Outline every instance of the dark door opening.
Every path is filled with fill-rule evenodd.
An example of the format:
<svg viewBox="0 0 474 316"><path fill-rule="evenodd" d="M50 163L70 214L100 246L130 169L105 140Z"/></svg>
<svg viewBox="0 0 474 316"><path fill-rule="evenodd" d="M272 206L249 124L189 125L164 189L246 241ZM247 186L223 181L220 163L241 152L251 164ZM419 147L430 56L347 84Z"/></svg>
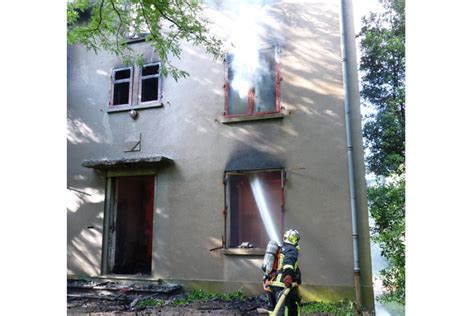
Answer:
<svg viewBox="0 0 474 316"><path fill-rule="evenodd" d="M149 176L128 176L115 178L115 212L114 216L115 224L115 230L112 235L114 245L111 258L113 262L112 267L112 273L121 274L151 274L152 248L153 224L154 186L154 175Z"/></svg>

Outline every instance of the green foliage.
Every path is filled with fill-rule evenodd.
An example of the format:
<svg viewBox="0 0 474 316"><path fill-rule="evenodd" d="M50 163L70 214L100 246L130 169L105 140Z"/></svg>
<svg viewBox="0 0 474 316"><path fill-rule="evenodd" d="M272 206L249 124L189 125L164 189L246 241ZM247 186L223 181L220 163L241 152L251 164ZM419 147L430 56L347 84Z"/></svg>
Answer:
<svg viewBox="0 0 474 316"><path fill-rule="evenodd" d="M163 306L165 305L165 301L163 300L151 298L147 298L147 299L140 300L136 305L136 307L141 308L154 307L159 306Z"/></svg>
<svg viewBox="0 0 474 316"><path fill-rule="evenodd" d="M372 13L363 18L363 26L360 34L362 52L360 69L363 73L361 95L364 101L364 105L372 108L376 111L366 117L363 132L365 145L368 150L367 158L368 170L378 176L387 177L385 182L377 182L375 186L368 189L368 196L371 215L375 221L375 225L372 230L373 240L379 244L382 250L382 255L388 260L388 266L380 272L383 283L388 292L381 297L381 301L404 303L405 297L405 160L405 0L385 0L384 5L384 12L376 14Z"/></svg>
<svg viewBox="0 0 474 316"><path fill-rule="evenodd" d="M182 50L180 43L186 41L196 45L203 45L207 52L215 58L222 56L221 47L223 42L210 34L208 28L209 20L202 15L201 1L195 0L101 0L94 1L88 0L76 0L67 4L67 21L68 29L67 38L69 44L81 44L97 53L100 50L104 50L120 57L126 64L135 63L140 64L140 56L137 56L127 44L130 39L144 37L150 44L162 62L161 73L166 76L170 75L175 79L188 76L188 73L170 64L170 57L180 58Z"/></svg>
<svg viewBox="0 0 474 316"><path fill-rule="evenodd" d="M405 180L404 169L399 176L394 176L384 183L378 181L375 186L369 188L368 193L369 203L371 214L375 221L376 225L372 228L373 240L379 244L382 250L382 255L388 259L388 266L380 272L384 287L389 291L381 297L381 301L392 301L404 304L405 300Z"/></svg>
<svg viewBox="0 0 474 316"><path fill-rule="evenodd" d="M405 15L404 11L405 5L404 0L391 0L384 2L385 12L377 14L372 13L363 18L363 26L360 33L362 54L360 68L363 74L361 95L366 105L375 109L376 113L368 116L364 125L365 146L369 149L368 158L368 170L378 175L388 176L392 173L397 171L405 161Z"/></svg>
<svg viewBox="0 0 474 316"><path fill-rule="evenodd" d="M302 311L304 315L312 313L329 313L333 315L340 316L350 316L357 315L357 306L354 302L347 300L343 300L338 302L332 303L316 302L304 303L302 307Z"/></svg>
<svg viewBox="0 0 474 316"><path fill-rule="evenodd" d="M159 299L152 298L148 298L138 301L135 307L142 308L153 307L172 306L174 307L187 305L194 302L199 301L212 301L216 300L223 301L242 300L246 298L240 290L229 293L221 293L207 292L200 290L195 290L187 294L180 298L174 299L170 301L166 301Z"/></svg>
<svg viewBox="0 0 474 316"><path fill-rule="evenodd" d="M177 299L171 302L171 306L177 306L186 305L196 301L208 301L215 300L228 301L245 299L246 298L240 290L234 292L228 293L222 293L206 292L200 289L191 292L186 295L183 298Z"/></svg>

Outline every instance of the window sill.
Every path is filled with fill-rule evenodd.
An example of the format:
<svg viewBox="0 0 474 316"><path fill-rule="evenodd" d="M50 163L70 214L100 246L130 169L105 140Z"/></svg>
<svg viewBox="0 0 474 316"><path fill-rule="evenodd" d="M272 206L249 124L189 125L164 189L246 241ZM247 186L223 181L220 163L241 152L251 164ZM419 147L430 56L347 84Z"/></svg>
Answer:
<svg viewBox="0 0 474 316"><path fill-rule="evenodd" d="M229 124L233 123L251 121L258 120L275 119L279 119L284 117L285 115L281 112L277 113L265 114L249 116L228 117L222 117L221 119L221 123L225 124Z"/></svg>
<svg viewBox="0 0 474 316"><path fill-rule="evenodd" d="M229 248L227 249L223 249L222 252L224 255L235 256L264 256L265 253L265 249L255 248Z"/></svg>
<svg viewBox="0 0 474 316"><path fill-rule="evenodd" d="M161 102L157 101L158 102L152 102L145 104L136 105L130 106L131 105L107 107L107 111L108 113L121 112L133 110L145 109L152 108L157 108L162 107L165 105Z"/></svg>

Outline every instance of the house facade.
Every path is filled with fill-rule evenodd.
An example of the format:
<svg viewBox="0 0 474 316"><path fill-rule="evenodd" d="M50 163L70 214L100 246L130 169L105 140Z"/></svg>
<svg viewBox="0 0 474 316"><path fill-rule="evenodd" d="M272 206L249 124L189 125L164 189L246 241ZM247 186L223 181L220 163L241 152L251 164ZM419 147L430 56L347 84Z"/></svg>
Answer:
<svg viewBox="0 0 474 316"><path fill-rule="evenodd" d="M238 7L223 1L208 1L206 13L213 23L213 30L222 38L228 39L228 52L224 60L215 60L202 49L183 42L182 59L172 61L175 66L188 72L190 77L177 81L160 75L161 62L145 41L130 42L130 47L144 56L144 65L125 65L116 57L103 52L95 54L80 46L68 46L68 189L67 268L69 277L83 276L116 279L163 280L211 290L228 291L240 289L252 294L261 293L262 272L260 267L268 239L280 238L285 229L294 228L301 233L300 267L303 275L302 295L309 300L359 299L367 309L373 309L373 298L362 143L354 47L344 50L346 35L348 43L354 42L349 10L344 12L345 1L270 1Z"/></svg>

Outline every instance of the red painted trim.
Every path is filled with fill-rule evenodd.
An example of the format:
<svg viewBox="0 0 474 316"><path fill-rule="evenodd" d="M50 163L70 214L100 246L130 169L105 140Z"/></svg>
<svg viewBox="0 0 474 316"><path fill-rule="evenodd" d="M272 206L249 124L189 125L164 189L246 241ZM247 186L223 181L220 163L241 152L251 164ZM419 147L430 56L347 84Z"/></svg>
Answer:
<svg viewBox="0 0 474 316"><path fill-rule="evenodd" d="M258 112L250 114L240 114L228 115L224 115L225 118L229 118L246 117L253 117L264 116L270 114L276 114L280 112L272 111L270 112Z"/></svg>
<svg viewBox="0 0 474 316"><path fill-rule="evenodd" d="M229 114L229 80L228 76L229 66L228 58L226 58L224 70L225 82L224 89L225 87L225 106L224 117L226 118L247 117L251 117L270 114L280 113L281 109L281 76L280 63L278 60L276 50L274 55L275 61L275 99L276 97L275 111L257 112L255 110L256 101L255 94L255 87L250 88L248 92L248 109L247 114Z"/></svg>
<svg viewBox="0 0 474 316"><path fill-rule="evenodd" d="M255 92L255 87L251 87L248 91L248 104L247 115L251 116L252 115L255 113Z"/></svg>

